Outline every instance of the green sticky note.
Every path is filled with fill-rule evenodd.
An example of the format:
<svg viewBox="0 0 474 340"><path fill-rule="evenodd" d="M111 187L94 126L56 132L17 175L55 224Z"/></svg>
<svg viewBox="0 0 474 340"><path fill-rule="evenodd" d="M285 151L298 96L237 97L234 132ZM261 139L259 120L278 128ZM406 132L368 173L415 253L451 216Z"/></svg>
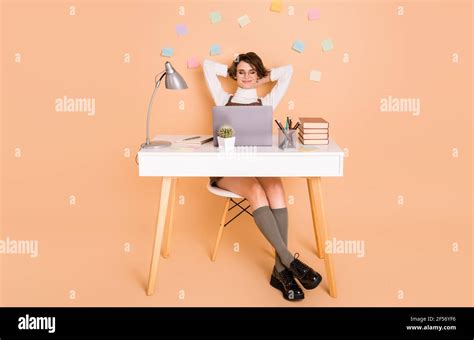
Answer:
<svg viewBox="0 0 474 340"><path fill-rule="evenodd" d="M221 15L218 11L214 11L214 12L209 13L212 24L215 24L221 21L222 19Z"/></svg>
<svg viewBox="0 0 474 340"><path fill-rule="evenodd" d="M241 28L247 25L251 22L249 16L246 14L242 16L237 19Z"/></svg>
<svg viewBox="0 0 474 340"><path fill-rule="evenodd" d="M323 51L325 52L329 51L333 49L333 43L331 39L326 39L322 41L321 44Z"/></svg>

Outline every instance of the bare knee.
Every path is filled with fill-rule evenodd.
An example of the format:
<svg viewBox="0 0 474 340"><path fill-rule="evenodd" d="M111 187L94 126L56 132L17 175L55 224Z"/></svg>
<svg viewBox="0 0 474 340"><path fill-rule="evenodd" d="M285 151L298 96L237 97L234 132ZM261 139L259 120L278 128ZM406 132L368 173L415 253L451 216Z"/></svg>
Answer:
<svg viewBox="0 0 474 340"><path fill-rule="evenodd" d="M261 206L268 205L269 205L265 192L263 188L260 183L256 180L251 182L247 188L246 192L244 196L249 202L251 206L255 209Z"/></svg>
<svg viewBox="0 0 474 340"><path fill-rule="evenodd" d="M286 198L283 185L281 178L276 177L272 178L258 178L265 192L267 198L270 204L270 207L273 209L286 207Z"/></svg>
<svg viewBox="0 0 474 340"><path fill-rule="evenodd" d="M219 182L219 187L223 189L228 190L237 194L245 198L250 204L253 210L261 206L269 205L264 189L260 183L256 178L248 177L244 178L240 178L224 177Z"/></svg>
<svg viewBox="0 0 474 340"><path fill-rule="evenodd" d="M268 182L264 189L266 193L268 196L277 197L284 197L285 195L284 190L281 179L279 178Z"/></svg>

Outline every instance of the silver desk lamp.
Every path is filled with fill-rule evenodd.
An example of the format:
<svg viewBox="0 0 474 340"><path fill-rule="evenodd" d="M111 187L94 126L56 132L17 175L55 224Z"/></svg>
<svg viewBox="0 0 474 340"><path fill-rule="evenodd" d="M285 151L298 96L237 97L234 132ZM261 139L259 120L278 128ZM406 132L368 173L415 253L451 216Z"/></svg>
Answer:
<svg viewBox="0 0 474 340"><path fill-rule="evenodd" d="M165 64L165 70L156 76L155 77L155 86L148 108L147 118L146 137L146 142L141 145L142 148L147 149L155 149L167 147L173 144L169 141L162 140L150 142L149 131L150 114L154 98L157 90L160 84L163 77L165 77L165 85L167 89L187 89L188 87L185 81L182 77L173 67L170 62L167 61ZM160 77L157 82L157 77Z"/></svg>

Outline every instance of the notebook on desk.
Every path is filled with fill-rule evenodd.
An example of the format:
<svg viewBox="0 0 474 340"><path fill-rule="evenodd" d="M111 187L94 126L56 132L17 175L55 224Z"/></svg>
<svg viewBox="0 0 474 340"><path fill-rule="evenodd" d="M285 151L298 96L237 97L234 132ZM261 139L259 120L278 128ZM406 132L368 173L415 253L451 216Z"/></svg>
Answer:
<svg viewBox="0 0 474 340"><path fill-rule="evenodd" d="M201 145L213 140L213 136L211 135L194 135L196 136L191 136L176 140L175 143L179 144L194 145Z"/></svg>
<svg viewBox="0 0 474 340"><path fill-rule="evenodd" d="M214 106L212 110L213 116L213 130L214 146L218 146L217 133L218 129L224 125L230 125L234 129L236 146L272 146L272 125L273 107L268 105L262 106Z"/></svg>

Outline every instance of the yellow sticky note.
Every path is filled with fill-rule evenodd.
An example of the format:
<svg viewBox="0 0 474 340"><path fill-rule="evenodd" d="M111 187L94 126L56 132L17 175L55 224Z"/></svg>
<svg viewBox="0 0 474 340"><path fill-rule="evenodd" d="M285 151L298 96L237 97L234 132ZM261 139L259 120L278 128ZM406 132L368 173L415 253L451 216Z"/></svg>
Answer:
<svg viewBox="0 0 474 340"><path fill-rule="evenodd" d="M311 81L320 82L321 78L321 71L317 70L311 70L310 75L310 79Z"/></svg>
<svg viewBox="0 0 474 340"><path fill-rule="evenodd" d="M281 12L282 8L282 1L280 0L272 0L271 5L271 6L270 10L276 12Z"/></svg>

